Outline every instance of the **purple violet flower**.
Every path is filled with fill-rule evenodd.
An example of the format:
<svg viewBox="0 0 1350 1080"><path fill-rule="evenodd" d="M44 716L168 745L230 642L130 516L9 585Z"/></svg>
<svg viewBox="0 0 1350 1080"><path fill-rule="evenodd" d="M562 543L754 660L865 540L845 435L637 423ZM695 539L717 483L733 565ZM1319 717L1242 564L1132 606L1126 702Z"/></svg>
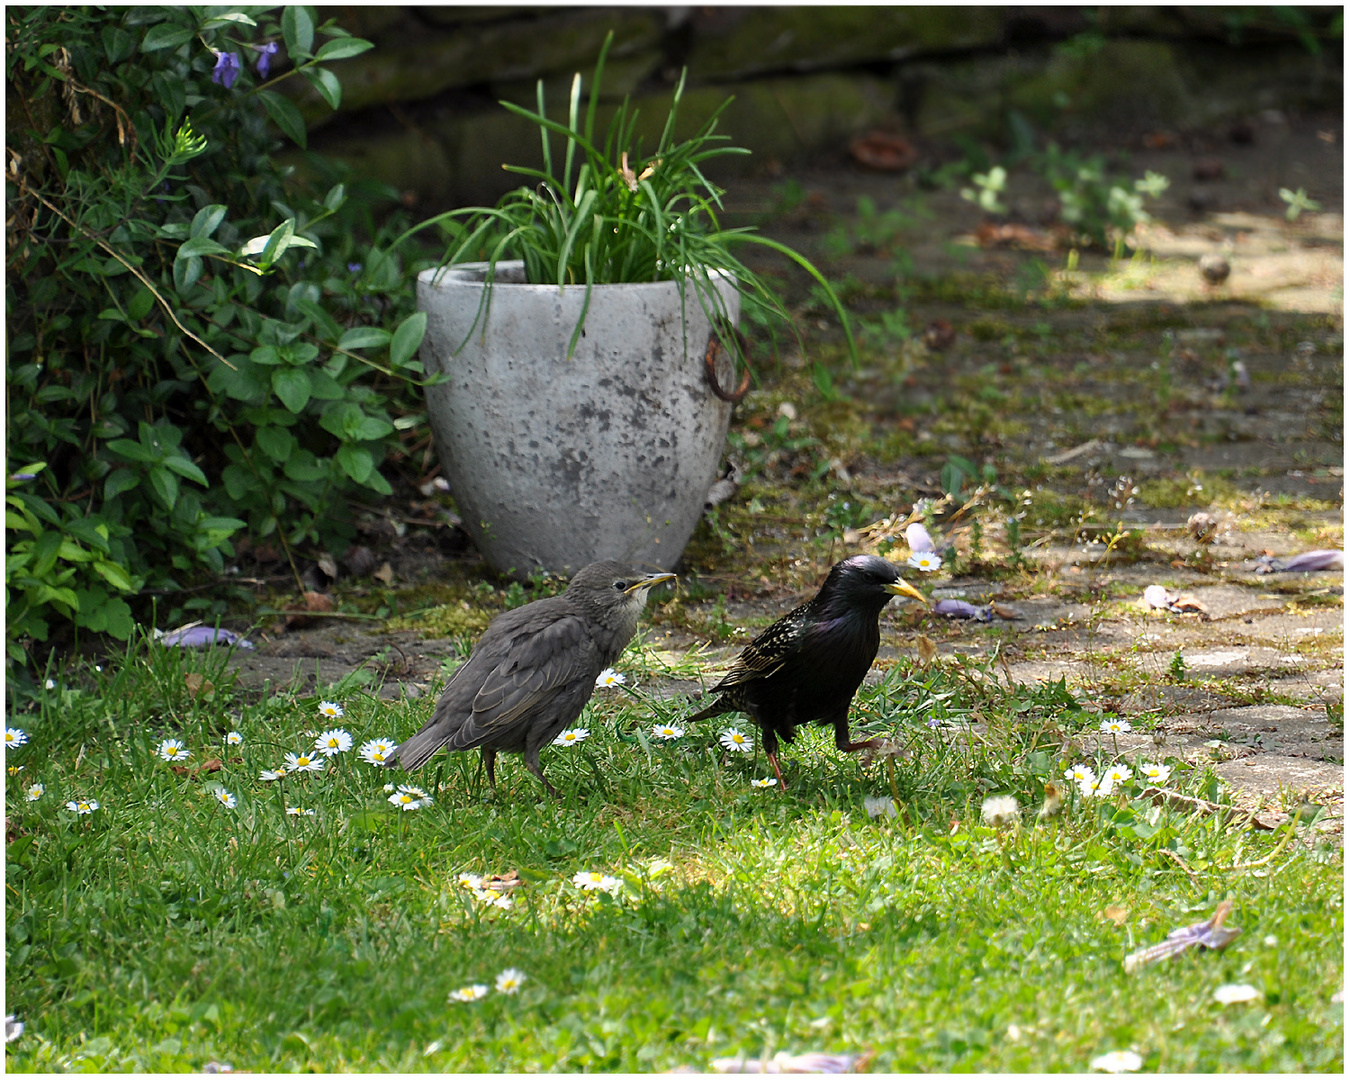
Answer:
<svg viewBox="0 0 1350 1080"><path fill-rule="evenodd" d="M256 61L256 69L260 78L267 79L269 74L271 58L278 52L278 46L276 42L269 42L262 45L249 46L259 54Z"/></svg>
<svg viewBox="0 0 1350 1080"><path fill-rule="evenodd" d="M242 68L242 62L239 52L224 52L216 50L216 63L212 73L212 82L223 85L228 91L232 88Z"/></svg>

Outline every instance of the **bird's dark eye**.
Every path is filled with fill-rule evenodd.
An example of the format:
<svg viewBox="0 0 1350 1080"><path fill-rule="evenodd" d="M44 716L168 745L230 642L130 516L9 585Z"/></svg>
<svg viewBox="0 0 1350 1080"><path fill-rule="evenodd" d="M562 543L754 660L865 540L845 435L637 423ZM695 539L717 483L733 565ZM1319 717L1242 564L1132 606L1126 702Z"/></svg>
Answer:
<svg viewBox="0 0 1350 1080"><path fill-rule="evenodd" d="M613 586L616 590L621 592L626 590L628 586L627 582L620 580L614 582Z"/></svg>

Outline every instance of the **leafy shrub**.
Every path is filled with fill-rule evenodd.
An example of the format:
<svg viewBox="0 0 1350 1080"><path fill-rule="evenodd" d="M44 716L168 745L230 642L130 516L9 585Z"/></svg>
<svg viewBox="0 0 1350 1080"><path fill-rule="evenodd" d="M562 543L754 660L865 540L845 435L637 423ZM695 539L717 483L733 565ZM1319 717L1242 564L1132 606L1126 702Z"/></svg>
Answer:
<svg viewBox="0 0 1350 1080"><path fill-rule="evenodd" d="M408 393L425 317L413 314L404 268L373 223L372 200L393 194L376 186L348 189L325 163L327 190L310 194L270 157L284 137L304 147L305 126L295 105L274 86L303 76L336 109L341 83L323 64L372 47L300 6L278 9L12 7L7 9L7 239L8 459L7 645L11 661L22 661L59 621L126 639L133 624L127 598L146 588L175 590L193 572L221 570L239 530L275 541L289 558L298 546L331 546L350 532L341 508L356 493L391 491L379 469L404 426L398 395ZM355 236L364 230L374 243L360 254Z"/></svg>

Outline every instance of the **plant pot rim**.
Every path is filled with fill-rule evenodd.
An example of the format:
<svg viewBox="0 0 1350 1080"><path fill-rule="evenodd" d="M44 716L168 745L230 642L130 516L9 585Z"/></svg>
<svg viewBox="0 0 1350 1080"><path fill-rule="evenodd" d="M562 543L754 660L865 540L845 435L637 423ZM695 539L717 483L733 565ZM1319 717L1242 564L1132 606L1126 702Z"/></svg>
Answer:
<svg viewBox="0 0 1350 1080"><path fill-rule="evenodd" d="M484 287L489 284L486 279L487 270L492 264L488 262L468 262L428 268L417 275L418 282L432 288L459 287ZM588 287L583 283L561 286L549 283L537 284L524 281L524 260L501 260L496 263L496 272L490 285L544 290L554 293L562 290L584 290ZM681 284L675 278L646 282L596 282L589 288L596 289L623 288L628 290L669 288ZM734 275L727 270L712 268L708 269L708 278L722 278L739 285ZM691 275L684 280L697 286L699 280Z"/></svg>

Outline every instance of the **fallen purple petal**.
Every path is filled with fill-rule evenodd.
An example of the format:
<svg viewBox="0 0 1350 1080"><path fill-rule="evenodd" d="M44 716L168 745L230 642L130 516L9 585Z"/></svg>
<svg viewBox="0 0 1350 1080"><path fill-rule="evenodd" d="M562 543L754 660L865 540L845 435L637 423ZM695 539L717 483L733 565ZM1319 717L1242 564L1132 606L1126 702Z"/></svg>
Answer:
<svg viewBox="0 0 1350 1080"><path fill-rule="evenodd" d="M768 1061L746 1059L742 1057L713 1059L709 1067L715 1073L796 1074L833 1074L849 1072L861 1055L813 1053L791 1055L785 1052L780 1052Z"/></svg>
<svg viewBox="0 0 1350 1080"><path fill-rule="evenodd" d="M1341 571L1344 567L1344 552L1337 550L1314 550L1286 559L1272 560L1271 570L1278 572L1308 572L1337 569Z"/></svg>
<svg viewBox="0 0 1350 1080"><path fill-rule="evenodd" d="M1167 940L1126 956L1124 962L1125 972L1132 972L1141 966L1179 955L1190 948L1222 949L1241 933L1241 928L1224 926L1224 921L1232 907L1232 901L1225 900L1220 903L1211 919L1171 931Z"/></svg>
<svg viewBox="0 0 1350 1080"><path fill-rule="evenodd" d="M245 649L254 649L254 644L228 629L202 626L193 626L165 633L159 640L162 645L189 648L218 644L238 646Z"/></svg>
<svg viewBox="0 0 1350 1080"><path fill-rule="evenodd" d="M974 605L964 601L955 599L944 599L936 601L933 605L933 613L950 618L975 619L981 621L991 621L992 613L989 607Z"/></svg>
<svg viewBox="0 0 1350 1080"><path fill-rule="evenodd" d="M918 553L936 551L933 541L922 523L915 522L908 525L906 529L906 541L911 551Z"/></svg>
<svg viewBox="0 0 1350 1080"><path fill-rule="evenodd" d="M1144 590L1143 599L1146 606L1155 609L1166 609L1170 607L1172 601L1167 589L1160 585L1150 585Z"/></svg>

